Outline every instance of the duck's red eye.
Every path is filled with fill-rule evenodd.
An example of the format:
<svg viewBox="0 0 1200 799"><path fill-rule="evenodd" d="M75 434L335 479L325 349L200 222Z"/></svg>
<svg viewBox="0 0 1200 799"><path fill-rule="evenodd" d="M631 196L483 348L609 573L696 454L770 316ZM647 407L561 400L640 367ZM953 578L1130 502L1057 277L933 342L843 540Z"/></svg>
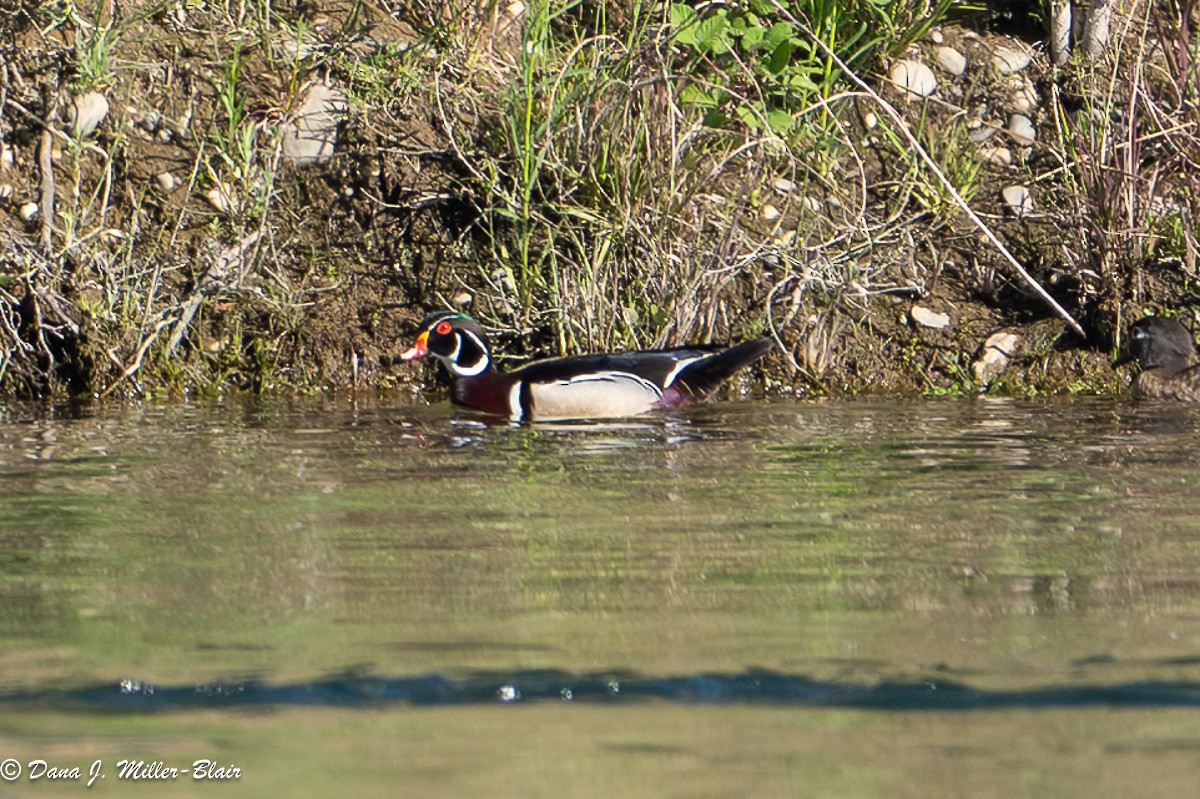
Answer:
<svg viewBox="0 0 1200 799"><path fill-rule="evenodd" d="M443 320L435 328L435 332L440 335L446 335L451 332L452 326L450 322Z"/></svg>

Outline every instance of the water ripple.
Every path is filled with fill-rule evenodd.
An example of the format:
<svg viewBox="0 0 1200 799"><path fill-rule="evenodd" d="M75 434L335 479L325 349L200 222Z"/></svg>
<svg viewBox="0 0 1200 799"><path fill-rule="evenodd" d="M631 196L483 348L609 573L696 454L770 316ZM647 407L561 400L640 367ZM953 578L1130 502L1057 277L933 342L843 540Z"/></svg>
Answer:
<svg viewBox="0 0 1200 799"><path fill-rule="evenodd" d="M373 707L401 704L425 706L454 706L470 704L513 704L551 701L560 702L623 703L663 700L685 704L749 704L893 711L953 711L1069 707L1200 707L1200 683L1188 681L1138 681L1107 685L1042 686L1015 690L989 690L954 681L929 679L858 684L820 680L801 675L754 670L737 673L707 673L662 677L607 673L574 673L540 670L479 674L459 679L437 674L401 677L343 674L308 682L273 684L257 680L218 682L192 686L155 686L130 680L65 689L22 691L0 695L0 704L26 709L44 707L81 712L163 712L202 709L274 706Z"/></svg>

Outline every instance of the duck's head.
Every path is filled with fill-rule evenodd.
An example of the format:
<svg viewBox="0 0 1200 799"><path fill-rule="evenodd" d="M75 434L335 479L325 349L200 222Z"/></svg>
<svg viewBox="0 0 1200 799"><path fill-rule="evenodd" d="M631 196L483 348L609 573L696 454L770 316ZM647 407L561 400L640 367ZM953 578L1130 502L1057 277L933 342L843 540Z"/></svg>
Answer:
<svg viewBox="0 0 1200 799"><path fill-rule="evenodd" d="M1126 350L1113 363L1114 368L1136 360L1143 370L1162 368L1175 373L1196 363L1196 349L1192 334L1176 319L1152 316L1137 320L1130 326Z"/></svg>
<svg viewBox="0 0 1200 799"><path fill-rule="evenodd" d="M465 315L449 311L438 311L423 318L414 346L402 354L402 359L408 361L432 355L439 359L454 376L467 377L483 374L491 364L486 337L480 325L473 319Z"/></svg>

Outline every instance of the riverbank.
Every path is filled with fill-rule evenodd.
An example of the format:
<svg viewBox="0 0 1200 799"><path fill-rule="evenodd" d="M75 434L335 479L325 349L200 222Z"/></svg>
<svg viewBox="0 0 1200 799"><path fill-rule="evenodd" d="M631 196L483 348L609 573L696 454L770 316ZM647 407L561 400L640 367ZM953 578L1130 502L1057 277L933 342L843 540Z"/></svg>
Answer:
<svg viewBox="0 0 1200 799"><path fill-rule="evenodd" d="M805 395L1116 392L1126 380L1106 366L1122 328L1147 311L1192 315L1198 205L1193 18L1135 4L1120 18L1106 56L1051 67L1037 22L998 11L955 17L951 3L919 18L896 2L867 28L794 15L791 6L701 9L631 3L438 7L316 2L282 15L268 7L47 5L0 22L0 360L0 391L9 395L145 395L412 388L435 374L396 362L426 310L461 307L489 326L500 350L511 358L772 335L778 346L754 380L768 392Z"/></svg>

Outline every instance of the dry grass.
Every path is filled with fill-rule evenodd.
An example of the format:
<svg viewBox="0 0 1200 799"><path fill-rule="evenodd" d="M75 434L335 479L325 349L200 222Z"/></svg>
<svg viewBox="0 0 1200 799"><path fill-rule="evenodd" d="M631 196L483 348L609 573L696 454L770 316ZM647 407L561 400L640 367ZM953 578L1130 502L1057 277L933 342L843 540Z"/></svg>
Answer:
<svg viewBox="0 0 1200 799"><path fill-rule="evenodd" d="M1058 138L1050 152L1056 163L1042 178L1056 189L1055 222L1064 233L1063 245L1076 255L1069 267L1081 305L1093 309L1117 331L1148 307L1174 306L1187 298L1164 293L1196 273L1197 244L1195 222L1200 211L1200 106L1196 104L1198 72L1194 35L1196 3L1186 0L1176 3L1133 2L1118 22L1115 37L1122 45L1112 48L1108 59L1094 64L1074 64L1074 79L1052 104ZM1164 285L1153 278L1158 265L1178 275Z"/></svg>
<svg viewBox="0 0 1200 799"><path fill-rule="evenodd" d="M694 53L676 43L668 6L626 0L560 7L531 3L520 18L502 4L316 5L305 15L275 14L269 5L147 6L118 13L105 3L22 6L0 23L0 139L10 160L0 170L0 391L11 394L144 394L155 390L296 389L387 381L390 341L432 305L464 305L517 349L562 352L744 337L766 329L781 345L777 383L855 388L846 348L854 346L860 374L877 374L864 360L958 361L909 355L914 337L895 328L905 302L986 300L986 325L1054 312L1098 342L1131 311L1189 301L1197 254L1197 125L1194 2L1136 3L1118 28L1111 61L1068 64L1042 106L1057 135L1006 174L988 169L965 137L969 109L947 101L896 102L881 75L887 57L929 23L899 3L896 39L851 65L813 44L829 82L792 94L743 51ZM281 163L281 139L312 84L339 86L350 98L336 158L319 168L296 169ZM1047 198L1031 220L1008 219L988 181L1025 179ZM80 130L69 112L90 91L107 97L110 113L95 131ZM916 388L942 384L936 374L914 375ZM792 14L796 36L818 39Z"/></svg>

